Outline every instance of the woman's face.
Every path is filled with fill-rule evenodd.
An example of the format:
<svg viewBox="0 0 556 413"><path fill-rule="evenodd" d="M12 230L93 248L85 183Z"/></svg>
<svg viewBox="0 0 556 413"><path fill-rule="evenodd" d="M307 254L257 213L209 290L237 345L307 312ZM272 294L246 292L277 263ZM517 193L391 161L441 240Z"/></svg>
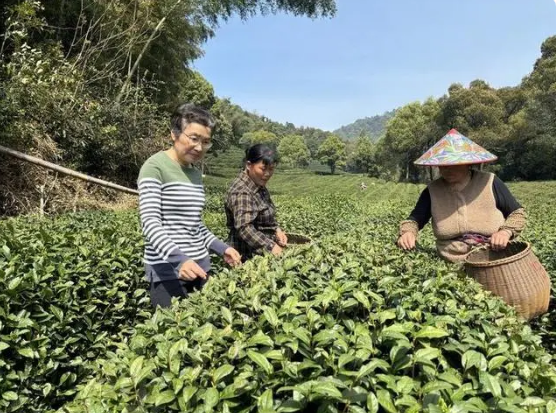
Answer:
<svg viewBox="0 0 556 413"><path fill-rule="evenodd" d="M202 159L206 152L211 147L211 128L205 126L198 123L189 123L179 136L176 136L172 131L172 137L175 151L179 162L183 165L190 165Z"/></svg>
<svg viewBox="0 0 556 413"><path fill-rule="evenodd" d="M469 165L456 165L452 166L440 166L439 169L440 174L444 180L450 184L456 184L465 182L465 181L469 175L470 168Z"/></svg>
<svg viewBox="0 0 556 413"><path fill-rule="evenodd" d="M274 172L275 168L275 164L265 165L264 161L259 161L255 163L247 162L246 168L249 176L258 186L264 187L268 182L272 176Z"/></svg>

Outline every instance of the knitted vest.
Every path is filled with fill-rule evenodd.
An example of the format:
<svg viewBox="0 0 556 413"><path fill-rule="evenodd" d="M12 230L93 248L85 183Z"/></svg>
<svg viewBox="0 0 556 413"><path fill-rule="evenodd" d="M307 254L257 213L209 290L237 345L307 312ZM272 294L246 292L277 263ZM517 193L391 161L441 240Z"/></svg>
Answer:
<svg viewBox="0 0 556 413"><path fill-rule="evenodd" d="M432 228L437 240L437 248L441 256L450 261L462 261L471 249L466 243L453 240L467 233L475 233L489 236L498 231L505 221L502 212L496 208L496 203L492 187L494 174L478 171L474 171L472 178L464 188L458 191L454 189L441 178L434 181L429 185L431 200Z"/></svg>

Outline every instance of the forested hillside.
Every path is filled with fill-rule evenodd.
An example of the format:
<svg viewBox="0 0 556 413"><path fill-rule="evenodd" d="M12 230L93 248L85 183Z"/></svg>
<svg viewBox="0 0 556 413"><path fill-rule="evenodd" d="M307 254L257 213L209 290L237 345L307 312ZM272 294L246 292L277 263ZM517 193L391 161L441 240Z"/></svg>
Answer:
<svg viewBox="0 0 556 413"><path fill-rule="evenodd" d="M274 122L268 117L248 112L233 102L233 97L216 96L212 85L199 73L188 69L189 64L202 55L204 42L212 36L220 23L235 15L247 18L255 14L281 11L311 17L331 17L335 12L334 0L281 1L265 0L247 2L236 0L217 1L199 0L184 2L180 0L142 1L24 1L8 0L0 5L0 59L0 144L91 175L133 187L140 167L147 157L169 144L168 115L178 102L190 101L211 110L218 122L211 151L216 154L233 146L241 148L255 142L271 142L282 152L282 168L305 168L318 162L334 173L339 170L367 174L389 180L423 181L428 173L411 162L451 128L455 128L496 154L500 160L492 167L504 180L547 180L556 178L556 36L546 39L540 47L541 54L521 83L498 89L479 79L467 85L452 84L441 98L425 98L381 115L361 119L334 132ZM96 205L99 200L109 204L117 201L114 194L1 155L0 215L35 212L40 204L47 211L75 210Z"/></svg>
<svg viewBox="0 0 556 413"><path fill-rule="evenodd" d="M375 142L382 138L386 130L387 122L395 115L395 110L391 110L381 115L377 115L356 120L352 124L345 125L334 131L334 133L344 139L353 140L361 136L365 136L370 137L371 141Z"/></svg>

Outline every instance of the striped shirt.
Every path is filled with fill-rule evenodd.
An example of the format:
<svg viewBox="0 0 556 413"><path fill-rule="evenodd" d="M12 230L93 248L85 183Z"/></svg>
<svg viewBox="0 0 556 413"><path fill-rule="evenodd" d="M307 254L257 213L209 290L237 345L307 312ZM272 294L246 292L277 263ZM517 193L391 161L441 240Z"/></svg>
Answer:
<svg viewBox="0 0 556 413"><path fill-rule="evenodd" d="M139 198L139 209L145 245L144 259L148 281L162 281L178 278L178 271L182 264L190 259L195 260L206 272L210 270L209 250L221 255L229 247L214 236L202 222L202 213L205 203L205 195L200 171L191 167L184 167L172 159L164 152L159 152L149 158L141 168L138 180Z"/></svg>

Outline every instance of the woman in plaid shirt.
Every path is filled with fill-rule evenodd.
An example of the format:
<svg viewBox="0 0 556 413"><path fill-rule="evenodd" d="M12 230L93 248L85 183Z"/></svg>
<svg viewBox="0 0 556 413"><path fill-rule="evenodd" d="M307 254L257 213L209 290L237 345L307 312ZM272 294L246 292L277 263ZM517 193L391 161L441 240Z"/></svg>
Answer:
<svg viewBox="0 0 556 413"><path fill-rule="evenodd" d="M280 229L276 220L276 210L266 186L273 174L279 159L276 150L265 144L257 144L246 150L246 163L245 168L233 182L227 193L225 207L229 232L228 243L241 254L243 262L255 255L262 254L267 251L275 255L281 254L282 248L287 245L287 238L285 233Z"/></svg>

